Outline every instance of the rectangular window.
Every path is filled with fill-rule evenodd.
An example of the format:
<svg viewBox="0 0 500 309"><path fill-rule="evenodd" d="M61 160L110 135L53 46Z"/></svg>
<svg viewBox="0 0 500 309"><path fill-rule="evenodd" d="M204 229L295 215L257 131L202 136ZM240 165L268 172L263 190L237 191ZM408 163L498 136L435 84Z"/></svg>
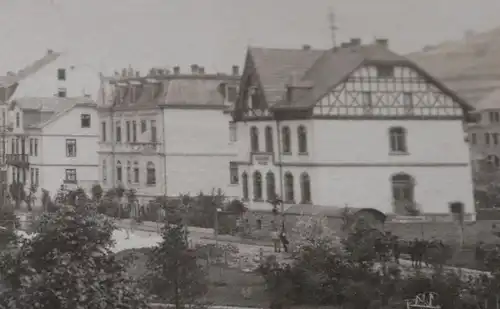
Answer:
<svg viewBox="0 0 500 309"><path fill-rule="evenodd" d="M376 67L377 75L380 78L390 78L394 77L394 66L390 65L379 65Z"/></svg>
<svg viewBox="0 0 500 309"><path fill-rule="evenodd" d="M65 178L66 182L72 183L76 183L77 181L77 174L76 169L66 169L65 172Z"/></svg>
<svg viewBox="0 0 500 309"><path fill-rule="evenodd" d="M362 94L362 100L363 112L366 114L371 114L373 113L373 109L372 96L371 92L365 91L363 91Z"/></svg>
<svg viewBox="0 0 500 309"><path fill-rule="evenodd" d="M121 125L120 121L116 121L116 125L115 123L116 129L116 134L115 139L116 139L115 141L119 143L121 142Z"/></svg>
<svg viewBox="0 0 500 309"><path fill-rule="evenodd" d="M126 142L130 142L131 140L131 123L130 121L126 121Z"/></svg>
<svg viewBox="0 0 500 309"><path fill-rule="evenodd" d="M237 91L237 87L235 86L228 86L227 91L227 101L232 103L236 102L238 92Z"/></svg>
<svg viewBox="0 0 500 309"><path fill-rule="evenodd" d="M237 133L236 124L234 123L230 123L229 126L229 141L232 142L236 142L237 140Z"/></svg>
<svg viewBox="0 0 500 309"><path fill-rule="evenodd" d="M34 156L34 140L35 139L31 138L29 140L29 154L30 156Z"/></svg>
<svg viewBox="0 0 500 309"><path fill-rule="evenodd" d="M66 139L66 156L69 157L76 157L77 153L77 150L76 139Z"/></svg>
<svg viewBox="0 0 500 309"><path fill-rule="evenodd" d="M404 92L403 95L403 99L404 113L407 114L413 114L414 106L413 101L413 97L412 93L408 92Z"/></svg>
<svg viewBox="0 0 500 309"><path fill-rule="evenodd" d="M498 145L499 141L499 137L498 133L493 133L492 135L493 143L494 145Z"/></svg>
<svg viewBox="0 0 500 309"><path fill-rule="evenodd" d="M151 120L151 141L152 143L156 143L157 141L157 137L156 122L155 120Z"/></svg>
<svg viewBox="0 0 500 309"><path fill-rule="evenodd" d="M39 186L39 168L30 168L30 181L31 185Z"/></svg>
<svg viewBox="0 0 500 309"><path fill-rule="evenodd" d="M57 96L63 98L67 96L67 92L66 88L62 87L57 89L59 90L58 91Z"/></svg>
<svg viewBox="0 0 500 309"><path fill-rule="evenodd" d="M147 124L146 120L141 120L141 133L142 133L146 132L147 128Z"/></svg>
<svg viewBox="0 0 500 309"><path fill-rule="evenodd" d="M39 182L40 184L39 179L40 173L39 168L35 168L35 183L38 187L39 186Z"/></svg>
<svg viewBox="0 0 500 309"><path fill-rule="evenodd" d="M20 114L18 111L16 114L16 128L20 128Z"/></svg>
<svg viewBox="0 0 500 309"><path fill-rule="evenodd" d="M132 121L132 140L133 142L137 142L137 123L134 119L134 121Z"/></svg>
<svg viewBox="0 0 500 309"><path fill-rule="evenodd" d="M471 144L475 145L476 143L477 145L477 134L475 133L471 133Z"/></svg>
<svg viewBox="0 0 500 309"><path fill-rule="evenodd" d="M81 114L81 128L90 128L91 126L91 115L89 114Z"/></svg>
<svg viewBox="0 0 500 309"><path fill-rule="evenodd" d="M139 177L139 168L137 164L134 164L134 170L133 168L134 178L134 183L139 183L140 178Z"/></svg>
<svg viewBox="0 0 500 309"><path fill-rule="evenodd" d="M106 142L107 138L107 126L106 122L102 121L104 122L101 122L101 140L102 142Z"/></svg>
<svg viewBox="0 0 500 309"><path fill-rule="evenodd" d="M37 157L38 155L38 140L36 137L34 140L34 156Z"/></svg>
<svg viewBox="0 0 500 309"><path fill-rule="evenodd" d="M59 68L57 71L57 79L60 81L65 81L66 79L66 70L63 68Z"/></svg>
<svg viewBox="0 0 500 309"><path fill-rule="evenodd" d="M485 144L488 145L490 144L490 137L489 133L484 133L485 140Z"/></svg>
<svg viewBox="0 0 500 309"><path fill-rule="evenodd" d="M230 184L238 184L239 180L239 178L238 167L236 163L232 162L230 162Z"/></svg>
<svg viewBox="0 0 500 309"><path fill-rule="evenodd" d="M488 114L490 123L496 123L500 122L500 113L498 112L489 112Z"/></svg>

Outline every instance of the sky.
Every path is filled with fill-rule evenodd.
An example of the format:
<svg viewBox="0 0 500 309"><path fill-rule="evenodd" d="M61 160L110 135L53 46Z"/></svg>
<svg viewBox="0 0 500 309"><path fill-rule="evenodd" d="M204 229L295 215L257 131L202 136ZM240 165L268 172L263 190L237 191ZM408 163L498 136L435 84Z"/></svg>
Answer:
<svg viewBox="0 0 500 309"><path fill-rule="evenodd" d="M375 37L389 38L390 46L397 52L406 53L421 49L425 45L461 38L466 30L484 31L499 26L500 0L255 0L18 0L0 0L0 75L9 70L15 71L24 65L40 57L48 48L69 53L78 60L80 65L85 65L108 74L129 66L142 70L153 66L170 67L180 65L184 72L193 62L203 66L207 72L230 72L232 64L242 65L247 46L298 48L307 43L314 48L328 48L332 46L331 35L327 16L330 6L335 11L338 43L357 36L368 42Z"/></svg>

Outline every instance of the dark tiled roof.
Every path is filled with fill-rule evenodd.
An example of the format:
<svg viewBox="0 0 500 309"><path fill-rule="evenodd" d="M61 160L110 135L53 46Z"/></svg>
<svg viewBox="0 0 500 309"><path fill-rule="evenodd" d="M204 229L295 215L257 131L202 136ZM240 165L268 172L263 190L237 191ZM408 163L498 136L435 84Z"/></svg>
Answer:
<svg viewBox="0 0 500 309"><path fill-rule="evenodd" d="M170 105L218 105L223 106L224 102L224 98L218 89L222 81L214 79L174 79L169 81L165 90L165 96L163 104Z"/></svg>
<svg viewBox="0 0 500 309"><path fill-rule="evenodd" d="M263 48L254 47L250 47L249 52L260 79L267 102L270 104L278 102L282 100L285 90L285 85L289 82L291 75L302 76L317 60L325 51L323 50L303 50Z"/></svg>

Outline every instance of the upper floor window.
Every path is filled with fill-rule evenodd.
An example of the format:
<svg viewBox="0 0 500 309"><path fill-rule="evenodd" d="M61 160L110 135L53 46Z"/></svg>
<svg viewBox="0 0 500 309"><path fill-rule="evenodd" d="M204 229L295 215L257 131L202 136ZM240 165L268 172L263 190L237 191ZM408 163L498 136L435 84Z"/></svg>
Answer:
<svg viewBox="0 0 500 309"><path fill-rule="evenodd" d="M413 100L413 96L411 92L404 92L403 95L403 102L404 110L405 114L413 114L414 106Z"/></svg>
<svg viewBox="0 0 500 309"><path fill-rule="evenodd" d="M57 79L60 81L65 81L66 79L66 70L63 68L59 68L57 71Z"/></svg>
<svg viewBox="0 0 500 309"><path fill-rule="evenodd" d="M497 133L492 133L492 137L493 143L494 145L498 145L499 143L499 134Z"/></svg>
<svg viewBox="0 0 500 309"><path fill-rule="evenodd" d="M268 126L265 129L265 147L266 145L265 151L268 152L273 152L273 131L272 127Z"/></svg>
<svg viewBox="0 0 500 309"><path fill-rule="evenodd" d="M394 66L390 65L379 65L376 67L377 75L378 77L383 78L390 78L394 77Z"/></svg>
<svg viewBox="0 0 500 309"><path fill-rule="evenodd" d="M131 140L131 123L130 121L126 121L126 142L130 142Z"/></svg>
<svg viewBox="0 0 500 309"><path fill-rule="evenodd" d="M285 202L292 203L294 202L294 179L293 175L289 172L286 172L284 178L285 193L284 200Z"/></svg>
<svg viewBox="0 0 500 309"><path fill-rule="evenodd" d="M491 112L487 113L489 114L489 119L490 123L496 123L500 122L500 113L498 112Z"/></svg>
<svg viewBox="0 0 500 309"><path fill-rule="evenodd" d="M258 128L254 126L250 128L250 133L251 151L254 152L259 152L259 135Z"/></svg>
<svg viewBox="0 0 500 309"><path fill-rule="evenodd" d="M490 168L494 168L496 169L500 167L500 160L498 156L494 155L488 155L487 158L487 163Z"/></svg>
<svg viewBox="0 0 500 309"><path fill-rule="evenodd" d="M307 131L305 127L301 125L302 126L299 126L297 130L298 136L298 150L300 154L304 154L307 153L308 149L307 144Z"/></svg>
<svg viewBox="0 0 500 309"><path fill-rule="evenodd" d="M77 153L77 150L76 139L66 139L66 156L69 157L76 157Z"/></svg>
<svg viewBox="0 0 500 309"><path fill-rule="evenodd" d="M228 86L227 89L227 101L232 103L236 101L237 98L238 90L236 86Z"/></svg>
<svg viewBox="0 0 500 309"><path fill-rule="evenodd" d="M135 120L133 121L132 122L132 140L133 142L137 142L137 124Z"/></svg>
<svg viewBox="0 0 500 309"><path fill-rule="evenodd" d="M121 142L121 125L120 121L116 121L115 125L116 127L116 134L115 139L116 137L116 142Z"/></svg>
<svg viewBox="0 0 500 309"><path fill-rule="evenodd" d="M242 175L242 188L243 200L248 200L249 198L248 178L248 175L245 171Z"/></svg>
<svg viewBox="0 0 500 309"><path fill-rule="evenodd" d="M229 126L229 141L232 142L236 142L237 138L237 128L235 123L230 123Z"/></svg>
<svg viewBox="0 0 500 309"><path fill-rule="evenodd" d="M101 122L101 140L102 142L106 142L107 138L107 125L105 121Z"/></svg>
<svg viewBox="0 0 500 309"><path fill-rule="evenodd" d="M139 183L140 179L139 167L139 163L136 161L135 160L133 169L134 179L134 183Z"/></svg>
<svg viewBox="0 0 500 309"><path fill-rule="evenodd" d="M152 143L156 143L157 141L157 135L156 120L151 120L151 141Z"/></svg>
<svg viewBox="0 0 500 309"><path fill-rule="evenodd" d="M407 152L406 131L404 128L400 127L394 127L389 129L390 143L390 151L393 152L403 152L403 153Z"/></svg>
<svg viewBox="0 0 500 309"><path fill-rule="evenodd" d="M147 131L147 121L145 120L141 120L141 133L143 133Z"/></svg>
<svg viewBox="0 0 500 309"><path fill-rule="evenodd" d="M77 182L77 173L76 169L66 169L65 172L65 178L66 182L75 183Z"/></svg>
<svg viewBox="0 0 500 309"><path fill-rule="evenodd" d="M368 91L363 91L362 94L362 100L363 112L366 114L370 114L374 111L373 110L372 93Z"/></svg>
<svg viewBox="0 0 500 309"><path fill-rule="evenodd" d="M81 114L81 128L90 128L91 126L91 115L89 114Z"/></svg>
<svg viewBox="0 0 500 309"><path fill-rule="evenodd" d="M253 109L259 109L261 108L261 104L260 95L258 91L258 88L254 87L251 87L249 90L250 107Z"/></svg>
<svg viewBox="0 0 500 309"><path fill-rule="evenodd" d="M58 91L57 96L63 98L67 96L67 89L63 87L59 87L61 88L58 88Z"/></svg>
<svg viewBox="0 0 500 309"><path fill-rule="evenodd" d="M475 133L471 133L471 144L477 144L477 134Z"/></svg>
<svg viewBox="0 0 500 309"><path fill-rule="evenodd" d="M20 114L18 111L16 114L16 128L20 128Z"/></svg>
<svg viewBox="0 0 500 309"><path fill-rule="evenodd" d="M131 184L132 182L132 171L131 162L129 161L127 161L126 173L127 175L127 183Z"/></svg>
<svg viewBox="0 0 500 309"><path fill-rule="evenodd" d="M259 201L262 200L262 176L260 172L259 171L255 171L253 175L253 187L254 199L255 201Z"/></svg>
<svg viewBox="0 0 500 309"><path fill-rule="evenodd" d="M485 143L487 145L491 144L490 143L490 134L488 133L484 133Z"/></svg>
<svg viewBox="0 0 500 309"><path fill-rule="evenodd" d="M284 126L282 129L282 141L283 145L282 146L284 155L285 154L290 154L291 152L291 132L289 127L288 126Z"/></svg>
<svg viewBox="0 0 500 309"><path fill-rule="evenodd" d="M311 183L309 175L306 173L302 173L300 177L301 195L301 203L306 204L311 203Z"/></svg>
<svg viewBox="0 0 500 309"><path fill-rule="evenodd" d="M117 182L122 182L123 178L123 176L122 171L123 173L121 161L117 161L116 166L116 178Z"/></svg>

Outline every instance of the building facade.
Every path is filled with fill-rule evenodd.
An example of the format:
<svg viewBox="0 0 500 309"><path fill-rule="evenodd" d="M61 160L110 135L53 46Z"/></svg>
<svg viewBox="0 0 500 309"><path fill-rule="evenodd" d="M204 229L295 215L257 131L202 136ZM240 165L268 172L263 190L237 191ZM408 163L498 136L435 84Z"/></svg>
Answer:
<svg viewBox="0 0 500 309"><path fill-rule="evenodd" d="M250 48L247 53L240 89L240 93L233 115L236 128L238 157L232 164L232 177L239 185L240 195L254 211L271 211L269 201L279 197L284 201L284 210L297 204L327 207L369 209L391 216L421 215L450 218L450 203L461 203L466 220L474 220L475 215L469 151L463 128L464 121L470 107L451 91L409 60L390 51L386 40L377 40L374 44L363 45L357 38L333 50L313 50L308 46L297 50Z"/></svg>
<svg viewBox="0 0 500 309"><path fill-rule="evenodd" d="M106 189L119 186L129 189L135 189L139 199L147 200L161 195L176 196L180 194L210 193L214 190L221 189L226 195L232 195L229 184L229 163L236 154L231 144L229 134L230 109L237 96L239 77L238 67L234 65L232 74L207 74L202 66L192 65L190 73L182 73L179 67L175 67L172 72L165 69L153 69L145 76L129 68L104 80L101 90L102 99L99 103L100 139L99 161L100 165L100 181Z"/></svg>
<svg viewBox="0 0 500 309"><path fill-rule="evenodd" d="M8 165L7 175L10 183L16 182L24 185L27 192L34 185L37 189L37 195L40 196L42 189L49 191L51 195L55 195L57 191L62 185L70 189L81 187L88 190L98 181L98 132L97 111L95 102L88 98L53 98L23 98L12 101L8 110L7 119L8 132L5 139L6 161Z"/></svg>

